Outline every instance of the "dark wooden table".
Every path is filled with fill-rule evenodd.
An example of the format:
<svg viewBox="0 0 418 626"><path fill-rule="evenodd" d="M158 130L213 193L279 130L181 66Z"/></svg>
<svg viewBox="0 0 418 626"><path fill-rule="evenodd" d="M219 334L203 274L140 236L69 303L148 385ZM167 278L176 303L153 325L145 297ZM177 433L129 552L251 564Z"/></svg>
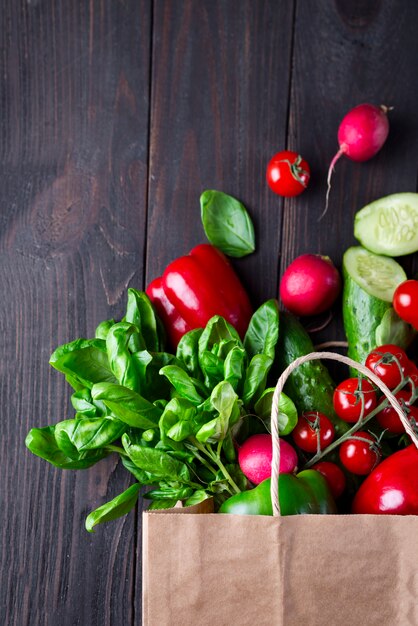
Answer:
<svg viewBox="0 0 418 626"><path fill-rule="evenodd" d="M353 214L369 201L394 191L416 191L418 155L418 3L397 0L3 0L0 18L1 109L0 314L1 430L0 530L1 544L0 624L7 626L120 626L141 624L141 509L88 535L83 526L87 513L128 487L132 478L111 457L84 472L61 471L32 456L23 445L27 430L72 416L67 385L47 364L54 347L81 336L91 336L99 320L122 316L129 285L140 289L172 260L205 239L200 220L199 195L206 188L220 189L241 199L251 212L257 231L257 253L234 263L256 305L277 294L279 274L294 257L306 251L326 253L339 265L345 248L353 243ZM390 137L380 155L364 165L341 159L335 174L330 211L322 222L317 221L323 207L327 164L336 149L337 124L348 109L364 100L393 106ZM299 151L311 162L312 182L309 191L299 198L284 201L270 192L265 183L266 162L273 153L285 147ZM341 338L341 324L338 319L326 332L327 339Z"/></svg>

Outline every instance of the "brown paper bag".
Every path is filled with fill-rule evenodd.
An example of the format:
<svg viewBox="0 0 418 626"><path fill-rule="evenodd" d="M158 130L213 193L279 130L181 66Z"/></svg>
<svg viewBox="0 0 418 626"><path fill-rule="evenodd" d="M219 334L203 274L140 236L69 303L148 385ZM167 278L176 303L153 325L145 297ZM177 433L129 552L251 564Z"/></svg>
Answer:
<svg viewBox="0 0 418 626"><path fill-rule="evenodd" d="M314 354L297 360L282 376L276 388L272 417L273 436L272 491L274 517L211 514L209 500L193 507L143 513L143 626L418 626L418 517L386 515L305 515L280 517L277 489L278 452L276 419L278 398L288 374L300 363L318 357ZM325 352L322 357L337 358ZM346 357L337 357L347 363Z"/></svg>

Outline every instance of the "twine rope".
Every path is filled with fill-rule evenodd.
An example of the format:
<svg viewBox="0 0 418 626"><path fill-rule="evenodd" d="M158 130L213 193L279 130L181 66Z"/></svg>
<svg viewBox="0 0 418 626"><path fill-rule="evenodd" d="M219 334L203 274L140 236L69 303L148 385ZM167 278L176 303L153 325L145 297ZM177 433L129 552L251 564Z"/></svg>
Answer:
<svg viewBox="0 0 418 626"><path fill-rule="evenodd" d="M326 359L338 361L358 370L373 382L384 394L398 415L406 431L411 438L416 447L418 448L418 438L395 396L383 382L370 370L366 367L347 357L333 352L314 352L298 358L289 365L281 375L277 382L273 396L271 415L271 427L273 450L271 469L271 497L274 516L280 516L279 491L279 482L280 450L278 424L279 404L279 399L289 375L298 367L304 363L315 360Z"/></svg>

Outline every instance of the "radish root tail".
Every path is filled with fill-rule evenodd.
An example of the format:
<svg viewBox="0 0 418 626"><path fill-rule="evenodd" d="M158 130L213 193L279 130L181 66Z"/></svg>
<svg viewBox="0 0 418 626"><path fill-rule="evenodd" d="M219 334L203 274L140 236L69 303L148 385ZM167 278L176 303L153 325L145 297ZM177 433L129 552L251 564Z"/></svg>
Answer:
<svg viewBox="0 0 418 626"><path fill-rule="evenodd" d="M341 156L344 154L345 150L344 146L341 146L340 148L333 158L331 162L328 170L327 181L327 190L325 202L325 206L324 210L320 216L318 222L322 220L328 210L329 203L329 199L331 188L331 180L332 174L334 170L335 165Z"/></svg>

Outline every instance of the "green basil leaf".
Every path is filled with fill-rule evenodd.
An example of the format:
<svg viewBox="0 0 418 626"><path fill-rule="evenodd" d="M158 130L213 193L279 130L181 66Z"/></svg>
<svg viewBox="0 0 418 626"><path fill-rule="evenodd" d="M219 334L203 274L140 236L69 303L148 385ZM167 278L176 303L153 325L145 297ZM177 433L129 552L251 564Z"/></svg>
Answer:
<svg viewBox="0 0 418 626"><path fill-rule="evenodd" d="M128 288L128 298L127 309L125 318L126 322L134 324L139 330L144 340L144 348L152 352L156 352L161 349L157 326L157 319L151 302L146 293L138 291L132 288Z"/></svg>
<svg viewBox="0 0 418 626"><path fill-rule="evenodd" d="M125 433L122 437L122 443L126 452L133 462L141 469L155 476L160 480L177 480L183 482L188 482L190 478L189 470L186 464L174 458L164 451L156 448L150 448L137 445L131 443L128 436Z"/></svg>
<svg viewBox="0 0 418 626"><path fill-rule="evenodd" d="M104 417L110 413L102 401L94 401L91 396L91 390L87 388L83 388L83 389L72 394L71 399L72 405L76 412L78 418L89 417Z"/></svg>
<svg viewBox="0 0 418 626"><path fill-rule="evenodd" d="M203 424L196 434L196 438L199 442L204 443L215 443L224 438L225 434L225 428L224 421L218 417L217 417L206 423Z"/></svg>
<svg viewBox="0 0 418 626"><path fill-rule="evenodd" d="M192 506L198 504L211 497L207 492L202 489L201 490L197 490L189 497L185 500L184 505L185 506Z"/></svg>
<svg viewBox="0 0 418 626"><path fill-rule="evenodd" d="M61 346L56 349L51 356L49 361L52 367L65 374L68 381L73 385L73 381L82 386L78 390L85 387L90 388L96 383L104 381L109 382L116 382L116 380L108 360L105 341L101 339L79 339Z"/></svg>
<svg viewBox="0 0 418 626"><path fill-rule="evenodd" d="M72 449L73 457L69 457L59 447L55 438L55 426L48 426L43 428L34 428L30 430L26 438L25 443L28 448L33 454L42 458L56 467L63 469L87 469L105 457L109 454L106 450L96 450L91 452L77 453Z"/></svg>
<svg viewBox="0 0 418 626"><path fill-rule="evenodd" d="M240 417L240 412L238 398L231 385L227 381L223 381L214 388L210 397L210 402L214 409L218 412L218 416L201 426L196 435L197 440L203 443L207 442L212 443L222 440L227 436L229 427L236 423Z"/></svg>
<svg viewBox="0 0 418 626"><path fill-rule="evenodd" d="M107 503L99 507L88 515L86 519L85 525L88 532L94 532L93 528L98 524L116 519L126 514L136 505L139 495L140 485L136 483Z"/></svg>
<svg viewBox="0 0 418 626"><path fill-rule="evenodd" d="M70 419L58 423L55 428L55 437L58 444L61 448L61 441L65 441L64 446L67 439L76 448L77 452L99 449L105 447L121 437L126 429L126 424L113 417L100 417L98 418Z"/></svg>
<svg viewBox="0 0 418 626"><path fill-rule="evenodd" d="M163 510L167 509L174 508L177 503L176 499L164 499L160 500L153 500L150 504L148 508L148 510Z"/></svg>
<svg viewBox="0 0 418 626"><path fill-rule="evenodd" d="M190 421L182 420L173 425L167 432L167 436L174 441L179 442L183 441L183 440L188 438L193 432L193 423Z"/></svg>
<svg viewBox="0 0 418 626"><path fill-rule="evenodd" d="M146 499L157 500L170 499L183 500L189 498L193 493L193 489L189 487L180 487L176 488L156 489L145 493L143 497Z"/></svg>
<svg viewBox="0 0 418 626"><path fill-rule="evenodd" d="M256 354L251 360L247 369L242 398L245 406L250 407L256 402L263 392L265 388L268 373L273 363L273 359L264 354Z"/></svg>
<svg viewBox="0 0 418 626"><path fill-rule="evenodd" d="M232 339L228 340L221 340L216 346L216 352L214 352L215 345L212 350L218 357L224 361L233 348L241 346L241 341L237 341L236 339Z"/></svg>
<svg viewBox="0 0 418 626"><path fill-rule="evenodd" d="M279 434L283 436L287 435L293 430L297 423L298 419L298 413L295 405L291 399L283 392L281 392L279 400L279 409L278 422ZM255 404L254 409L256 413L261 419L269 424L271 414L272 402L274 392L274 388L268 388L263 393L259 399Z"/></svg>
<svg viewBox="0 0 418 626"><path fill-rule="evenodd" d="M157 478L148 472L146 472L137 467L130 458L125 456L121 456L121 461L124 466L138 481L142 485L153 485L158 482L158 478Z"/></svg>
<svg viewBox="0 0 418 626"><path fill-rule="evenodd" d="M201 379L201 369L200 371L198 352L199 340L203 332L203 329L194 329L183 335L178 344L176 354L177 359L183 363L188 373L193 377L197 379Z"/></svg>
<svg viewBox="0 0 418 626"><path fill-rule="evenodd" d="M72 405L76 412L82 414L87 417L96 417L98 411L92 400L90 390L86 388L72 394L71 401Z"/></svg>
<svg viewBox="0 0 418 626"><path fill-rule="evenodd" d="M205 233L210 243L220 249L227 255L233 257L242 257L255 251L255 240L253 223L246 209L241 202L230 196L222 192L211 190L205 190L200 197L201 211L201 217Z"/></svg>
<svg viewBox="0 0 418 626"><path fill-rule="evenodd" d="M277 300L271 299L261 305L253 315L250 321L244 340L244 347L250 358L257 354L263 353L274 360L275 356L275 348L278 340L279 326L279 312Z"/></svg>
<svg viewBox="0 0 418 626"><path fill-rule="evenodd" d="M166 399L169 399L171 387L170 382L159 375L160 369L166 365L176 365L184 369L183 364L173 354L162 352L155 352L151 354L147 351L141 351L132 355L132 358L137 361L140 379L141 394L150 401Z"/></svg>
<svg viewBox="0 0 418 626"><path fill-rule="evenodd" d="M121 385L106 383L100 383L93 386L91 392L94 400L102 400L104 403L118 419L135 428L146 429L157 427L162 413L161 409L150 402L137 393Z"/></svg>
<svg viewBox="0 0 418 626"><path fill-rule="evenodd" d="M106 340L107 335L111 327L116 323L114 319L109 319L111 320L106 320L101 322L97 327L95 331L95 337L99 339Z"/></svg>
<svg viewBox="0 0 418 626"><path fill-rule="evenodd" d="M106 339L106 346L110 367L117 381L122 385L140 393L140 377L137 364L133 358L128 346L132 337L139 334L136 326L126 322L119 322L111 327Z"/></svg>
<svg viewBox="0 0 418 626"><path fill-rule="evenodd" d="M234 390L238 392L240 388L240 384L244 377L247 358L245 349L236 346L228 353L224 363L224 379L230 383Z"/></svg>
<svg viewBox="0 0 418 626"><path fill-rule="evenodd" d="M168 402L160 419L159 423L161 439L162 443L172 448L179 449L183 446L173 445L173 441L177 443L186 438L194 431L194 418L196 413L196 409L194 404L184 398L174 398ZM183 434L190 430L190 432L183 437Z"/></svg>
<svg viewBox="0 0 418 626"><path fill-rule="evenodd" d="M384 314L379 325L377 327L375 333L375 340L377 346L392 344L396 345L404 349L408 347L416 334L416 331L399 317L391 306Z"/></svg>
<svg viewBox="0 0 418 626"><path fill-rule="evenodd" d="M221 381L213 390L210 397L212 405L219 413L222 418L226 420L229 420L237 403L238 397L230 383L226 381Z"/></svg>
<svg viewBox="0 0 418 626"><path fill-rule="evenodd" d="M243 347L239 335L233 326L220 316L216 315L209 320L198 341L198 346L199 360L204 351L212 351L213 347L223 341L236 341L236 345Z"/></svg>
<svg viewBox="0 0 418 626"><path fill-rule="evenodd" d="M222 360L217 356L211 352L205 350L200 356L200 365L203 373L205 377L205 385L210 389L214 387L218 382L222 381L224 374L224 364Z"/></svg>
<svg viewBox="0 0 418 626"><path fill-rule="evenodd" d="M194 404L198 405L204 400L198 392L196 388L197 381L191 378L184 370L177 366L173 365L168 365L161 368L160 373L168 379L180 396L185 398Z"/></svg>

